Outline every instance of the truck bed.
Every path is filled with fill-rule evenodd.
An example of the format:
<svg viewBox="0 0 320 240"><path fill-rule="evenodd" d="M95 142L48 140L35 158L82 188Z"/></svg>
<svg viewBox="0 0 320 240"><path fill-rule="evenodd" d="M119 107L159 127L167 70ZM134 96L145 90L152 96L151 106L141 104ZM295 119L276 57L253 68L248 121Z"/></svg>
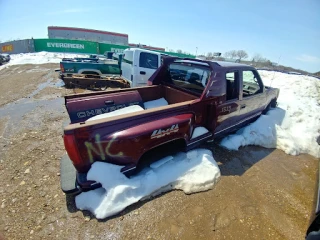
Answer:
<svg viewBox="0 0 320 240"><path fill-rule="evenodd" d="M157 128L159 133L166 129L162 134L170 134L178 139L183 139L191 134L191 124L194 120L190 106L199 97L167 86L162 85L131 89L125 89L112 92L99 92L99 94L84 94L76 96L66 96L66 105L72 123L64 129L64 135L66 149L78 149L73 152L81 155L72 155L73 150L69 151L70 157L78 171L83 172L88 171L92 162L100 160L122 165L128 167L136 165L144 151L143 148L149 144L163 140L156 134L152 142L149 141L151 133ZM89 121L85 121L91 117L117 110L131 105L139 105L142 110L137 112L131 112L106 118ZM144 110L144 102L158 99L165 98L169 105ZM124 151L117 148L123 144L131 147ZM137 140L138 138L146 144L142 144ZM108 159L104 158L107 153Z"/></svg>
<svg viewBox="0 0 320 240"><path fill-rule="evenodd" d="M163 85L156 86L153 86L141 88L136 88L113 91L86 94L66 96L65 101L66 107L72 123L76 123L83 122L94 116L110 112L133 105L138 105L145 109L144 104L146 102L163 98L171 105L197 99L197 96ZM120 118L123 116L119 116L116 118Z"/></svg>

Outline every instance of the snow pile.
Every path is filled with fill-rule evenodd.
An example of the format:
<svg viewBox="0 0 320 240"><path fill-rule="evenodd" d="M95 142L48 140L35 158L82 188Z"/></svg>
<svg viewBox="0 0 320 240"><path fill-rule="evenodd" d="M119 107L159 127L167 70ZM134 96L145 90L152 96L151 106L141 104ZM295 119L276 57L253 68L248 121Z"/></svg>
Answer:
<svg viewBox="0 0 320 240"><path fill-rule="evenodd" d="M240 146L251 145L258 145L269 148L275 147L284 151L288 154L295 155L302 153L307 153L320 159L320 147L317 142L317 139L320 134L320 81L316 78L307 76L291 75L277 72L259 71L266 87L272 82L272 87L280 88L280 94L278 100L278 108L269 111L267 115L261 117L255 122L244 128L239 130L236 134L228 136L222 140L221 145L229 149L237 150Z"/></svg>
<svg viewBox="0 0 320 240"><path fill-rule="evenodd" d="M38 52L36 53L30 53L12 54L10 55L11 59L7 64L3 65L0 69L10 65L31 64L37 64L54 63L58 63L64 58L86 57L88 57L88 55L83 54L63 53L42 52Z"/></svg>
<svg viewBox="0 0 320 240"><path fill-rule="evenodd" d="M125 107L114 111L102 114L89 118L87 121L91 121L95 120L108 118L121 115L135 112L142 111L144 110L141 106L137 105L133 105L131 106Z"/></svg>
<svg viewBox="0 0 320 240"><path fill-rule="evenodd" d="M160 98L160 99L144 102L144 105L145 109L149 109L163 106L167 106L168 104L168 102L164 99L166 98Z"/></svg>
<svg viewBox="0 0 320 240"><path fill-rule="evenodd" d="M206 128L202 127L196 127L193 132L191 139L193 139L209 132Z"/></svg>
<svg viewBox="0 0 320 240"><path fill-rule="evenodd" d="M162 159L155 162L151 164L150 163L150 168L154 169L158 168L162 165L168 162L169 161L173 160L173 156L169 156L165 157Z"/></svg>
<svg viewBox="0 0 320 240"><path fill-rule="evenodd" d="M155 165L150 168L145 169L139 174L128 179L120 172L121 166L114 165L100 162L95 162L92 166L88 174L88 180L93 180L101 183L103 188L98 189L82 193L75 198L77 208L84 210L89 210L99 219L108 217L120 212L128 206L136 202L149 196L153 196L172 189L180 189L188 194L201 191L205 191L212 188L218 180L220 176L220 170L212 155L211 151L202 149L197 149L185 153L181 152L173 156L169 156L160 161L161 164Z"/></svg>

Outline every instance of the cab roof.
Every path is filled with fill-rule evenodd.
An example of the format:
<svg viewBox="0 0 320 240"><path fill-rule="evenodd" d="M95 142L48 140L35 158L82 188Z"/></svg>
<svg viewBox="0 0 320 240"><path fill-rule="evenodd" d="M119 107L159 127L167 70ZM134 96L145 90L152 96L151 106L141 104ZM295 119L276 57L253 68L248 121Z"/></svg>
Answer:
<svg viewBox="0 0 320 240"><path fill-rule="evenodd" d="M231 62L219 61L212 61L195 59L185 58L176 58L174 61L174 62L179 63L179 62L184 63L190 63L198 65L210 66L213 67L218 66L223 68L234 69L234 68L241 69L239 68L246 69L253 69L255 68L249 65Z"/></svg>
<svg viewBox="0 0 320 240"><path fill-rule="evenodd" d="M221 61L211 61L213 62L219 65L219 66L226 67L246 67L250 66L250 65L238 63L231 62Z"/></svg>

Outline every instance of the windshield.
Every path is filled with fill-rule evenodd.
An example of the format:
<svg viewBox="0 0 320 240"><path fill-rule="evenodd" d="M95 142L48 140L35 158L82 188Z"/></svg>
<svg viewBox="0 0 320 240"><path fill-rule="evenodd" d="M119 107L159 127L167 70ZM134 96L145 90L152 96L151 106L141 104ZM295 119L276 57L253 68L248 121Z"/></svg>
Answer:
<svg viewBox="0 0 320 240"><path fill-rule="evenodd" d="M210 75L210 68L206 66L203 66L198 64L190 63L185 63L182 62L178 63L174 63L170 64L169 68L170 78L170 83L179 87L196 93L201 94L206 86L207 83Z"/></svg>

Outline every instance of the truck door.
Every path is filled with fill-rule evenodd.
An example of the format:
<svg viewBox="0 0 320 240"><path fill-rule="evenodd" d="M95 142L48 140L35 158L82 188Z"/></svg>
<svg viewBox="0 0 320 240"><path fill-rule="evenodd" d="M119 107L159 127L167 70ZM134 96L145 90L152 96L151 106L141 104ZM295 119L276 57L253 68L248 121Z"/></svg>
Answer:
<svg viewBox="0 0 320 240"><path fill-rule="evenodd" d="M151 76L161 64L160 54L148 52L141 51L137 51L135 54L134 68L133 85L135 87L143 86L146 85L148 80Z"/></svg>
<svg viewBox="0 0 320 240"><path fill-rule="evenodd" d="M242 107L240 110L240 114L244 116L244 117L248 119L253 118L261 114L264 109L266 101L266 96L264 90L264 86L260 77L256 70L245 70L241 71L241 91L241 99L240 103Z"/></svg>
<svg viewBox="0 0 320 240"><path fill-rule="evenodd" d="M133 72L133 51L131 50L125 50L122 58L121 65L121 74L123 78L129 81L130 81L132 88Z"/></svg>
<svg viewBox="0 0 320 240"><path fill-rule="evenodd" d="M224 134L236 128L238 124L243 119L239 116L240 108L240 71L234 70L235 71L230 71L225 74L226 84L226 100L224 103L220 104L216 107L216 114L215 112L216 118L214 124L215 124L214 128L215 128L214 134L216 135L220 134Z"/></svg>

